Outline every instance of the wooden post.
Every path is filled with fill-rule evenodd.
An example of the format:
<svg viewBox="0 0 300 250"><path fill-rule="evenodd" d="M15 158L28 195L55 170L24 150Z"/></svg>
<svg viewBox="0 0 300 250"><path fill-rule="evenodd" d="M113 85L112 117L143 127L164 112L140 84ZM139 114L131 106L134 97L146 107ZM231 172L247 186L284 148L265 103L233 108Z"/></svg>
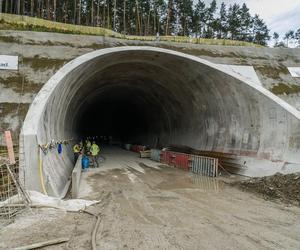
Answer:
<svg viewBox="0 0 300 250"><path fill-rule="evenodd" d="M14 164L16 163L14 154L13 145L11 134L11 132L9 131L5 131L5 139L7 147L9 160L10 164Z"/></svg>

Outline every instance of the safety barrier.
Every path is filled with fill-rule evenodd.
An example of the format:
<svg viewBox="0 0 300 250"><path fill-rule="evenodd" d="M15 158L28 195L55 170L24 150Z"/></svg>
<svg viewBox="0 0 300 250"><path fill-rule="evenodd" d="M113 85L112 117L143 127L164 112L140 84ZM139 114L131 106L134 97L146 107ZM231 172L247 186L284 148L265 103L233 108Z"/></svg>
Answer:
<svg viewBox="0 0 300 250"><path fill-rule="evenodd" d="M188 171L189 171L189 161L190 155L182 153L172 152L170 158L170 165L183 170Z"/></svg>
<svg viewBox="0 0 300 250"><path fill-rule="evenodd" d="M138 145L132 145L131 147L131 151L138 153L142 151L145 151L146 150L146 146Z"/></svg>
<svg viewBox="0 0 300 250"><path fill-rule="evenodd" d="M151 149L150 158L152 160L158 162L160 162L160 158L161 150L157 149Z"/></svg>
<svg viewBox="0 0 300 250"><path fill-rule="evenodd" d="M218 158L214 158L210 157L194 155L169 151L160 151L160 162L186 171L190 171L196 174L204 175L205 176L214 177L218 176ZM157 152L157 151L152 149L151 152L151 159L154 160L158 161Z"/></svg>
<svg viewBox="0 0 300 250"><path fill-rule="evenodd" d="M160 158L160 162L168 165L171 165L172 158L171 155L172 157L172 152L170 151L161 151Z"/></svg>
<svg viewBox="0 0 300 250"><path fill-rule="evenodd" d="M190 155L190 170L194 173L212 177L216 177L218 174L218 159L204 156L192 155Z"/></svg>

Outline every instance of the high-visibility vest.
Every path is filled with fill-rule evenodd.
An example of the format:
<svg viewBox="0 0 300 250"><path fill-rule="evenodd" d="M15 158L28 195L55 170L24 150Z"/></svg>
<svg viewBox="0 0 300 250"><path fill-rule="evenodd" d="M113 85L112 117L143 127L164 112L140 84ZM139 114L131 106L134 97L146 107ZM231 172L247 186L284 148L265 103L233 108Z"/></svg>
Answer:
<svg viewBox="0 0 300 250"><path fill-rule="evenodd" d="M80 152L80 148L78 144L75 144L73 148L73 152L75 153L79 153Z"/></svg>
<svg viewBox="0 0 300 250"><path fill-rule="evenodd" d="M96 144L92 144L91 149L90 147L90 151L92 155L93 156L99 155L98 154L100 150L98 145Z"/></svg>
<svg viewBox="0 0 300 250"><path fill-rule="evenodd" d="M91 142L90 141L86 141L86 146L88 150L91 146Z"/></svg>

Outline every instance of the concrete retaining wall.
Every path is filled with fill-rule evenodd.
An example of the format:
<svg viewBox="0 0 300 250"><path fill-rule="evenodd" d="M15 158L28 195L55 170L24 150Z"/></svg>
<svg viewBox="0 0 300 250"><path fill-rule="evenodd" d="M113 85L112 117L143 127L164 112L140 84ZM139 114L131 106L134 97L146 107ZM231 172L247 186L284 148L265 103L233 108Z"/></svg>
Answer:
<svg viewBox="0 0 300 250"><path fill-rule="evenodd" d="M72 172L72 188L71 192L72 194L72 198L78 198L79 189L80 185L81 176L82 168L82 156L81 154L78 158L78 159Z"/></svg>

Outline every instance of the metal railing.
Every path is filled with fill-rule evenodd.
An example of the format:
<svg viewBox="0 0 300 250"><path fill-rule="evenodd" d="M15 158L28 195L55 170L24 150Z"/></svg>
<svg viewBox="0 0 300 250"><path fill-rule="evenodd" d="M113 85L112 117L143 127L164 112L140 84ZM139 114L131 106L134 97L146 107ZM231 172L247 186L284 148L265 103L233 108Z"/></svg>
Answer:
<svg viewBox="0 0 300 250"><path fill-rule="evenodd" d="M190 171L194 173L203 175L211 177L217 177L218 175L218 159L204 156L192 155L190 155Z"/></svg>
<svg viewBox="0 0 300 250"><path fill-rule="evenodd" d="M177 152L169 151L160 151L151 150L152 154L151 159L157 161L157 153L159 152L160 156L159 162L182 169L188 171L190 171L196 174L212 177L217 177L218 175L218 158L203 156L190 154L186 154Z"/></svg>

